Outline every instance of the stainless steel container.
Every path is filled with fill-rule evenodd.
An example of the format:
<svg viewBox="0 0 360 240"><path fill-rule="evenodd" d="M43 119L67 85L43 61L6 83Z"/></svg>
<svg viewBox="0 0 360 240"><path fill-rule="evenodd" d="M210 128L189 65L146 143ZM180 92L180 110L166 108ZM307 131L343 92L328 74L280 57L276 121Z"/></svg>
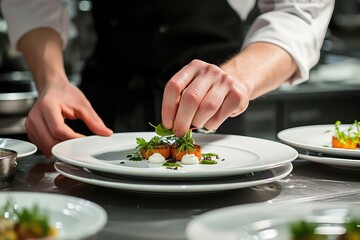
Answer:
<svg viewBox="0 0 360 240"><path fill-rule="evenodd" d="M0 190L9 186L11 182L13 182L15 178L16 169L17 161L16 163L17 156L17 152L9 149L1 148L0 149Z"/></svg>
<svg viewBox="0 0 360 240"><path fill-rule="evenodd" d="M34 104L37 98L38 94L33 83L31 73L26 71L17 71L13 72L5 73L0 74L0 135L18 134L22 134L26 133L24 125L25 120L28 113Z"/></svg>
<svg viewBox="0 0 360 240"><path fill-rule="evenodd" d="M0 114L7 115L21 115L26 116L28 112L31 108L35 102L37 98L37 93L30 73L26 72L12 72L5 74L0 74Z"/></svg>

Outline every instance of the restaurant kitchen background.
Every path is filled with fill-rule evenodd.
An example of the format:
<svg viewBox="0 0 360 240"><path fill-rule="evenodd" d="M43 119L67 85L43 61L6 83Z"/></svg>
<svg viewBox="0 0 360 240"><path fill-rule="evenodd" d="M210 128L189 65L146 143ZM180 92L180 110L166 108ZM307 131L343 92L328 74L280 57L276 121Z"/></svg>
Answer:
<svg viewBox="0 0 360 240"><path fill-rule="evenodd" d="M297 126L317 124L333 124L337 119L345 123L352 123L360 118L360 0L337 0L334 13L330 23L327 35L323 45L320 62L311 71L309 81L294 87L282 87L251 102L247 111L240 116L228 119L217 131L221 133L232 134L239 134L276 140L277 132L284 129ZM0 137L8 137L20 139L26 139L26 132L23 125L29 110L36 100L37 94L31 75L23 58L20 54L10 47L7 32L7 25L4 19L0 15ZM84 61L89 54L96 39L93 30L91 14L91 2L86 0L69 0L69 11L73 21L70 34L70 40L64 52L64 64L70 80L76 85L81 81L79 75ZM248 23L258 14L256 7L249 16Z"/></svg>

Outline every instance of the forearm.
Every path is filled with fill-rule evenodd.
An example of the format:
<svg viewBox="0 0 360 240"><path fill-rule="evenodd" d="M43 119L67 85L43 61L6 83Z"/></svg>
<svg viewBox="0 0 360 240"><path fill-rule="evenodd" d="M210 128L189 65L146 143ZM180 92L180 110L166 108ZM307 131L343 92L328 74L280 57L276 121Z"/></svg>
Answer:
<svg viewBox="0 0 360 240"><path fill-rule="evenodd" d="M254 99L266 93L275 89L291 77L297 70L297 65L291 56L283 49L271 43L260 42L258 43L253 43L249 45L238 54L222 65L221 68L231 76L238 82L244 85L249 95L250 100Z"/></svg>
<svg viewBox="0 0 360 240"><path fill-rule="evenodd" d="M276 1L270 0L258 0L259 8L262 13L252 24L244 41L244 47L257 42L268 42L280 47L290 54L297 64L298 70L288 81L289 84L298 84L304 81L308 80L310 70L318 61L320 55L320 51L334 7L335 0L323 0L303 1L281 0Z"/></svg>
<svg viewBox="0 0 360 240"><path fill-rule="evenodd" d="M23 54L33 75L34 80L37 88L39 92L48 87L51 83L56 82L63 81L67 81L66 75L63 62L62 49L62 41L59 33L52 29L48 28L38 28L29 32L23 36L20 40L18 44L18 48Z"/></svg>

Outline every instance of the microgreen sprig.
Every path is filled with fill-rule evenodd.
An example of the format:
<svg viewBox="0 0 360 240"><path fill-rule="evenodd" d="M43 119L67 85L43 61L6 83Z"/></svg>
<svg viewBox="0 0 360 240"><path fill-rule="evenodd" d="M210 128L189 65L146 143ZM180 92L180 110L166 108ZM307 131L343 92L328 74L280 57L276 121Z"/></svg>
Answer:
<svg viewBox="0 0 360 240"><path fill-rule="evenodd" d="M192 132L190 129L185 135L184 137L178 138L175 140L175 144L178 148L178 152L187 151L185 152L190 153L190 151L194 151L195 149L195 145L194 147L195 141L192 137Z"/></svg>
<svg viewBox="0 0 360 240"><path fill-rule="evenodd" d="M162 122L156 126L150 123L149 124L155 128L155 131L157 135L164 137L169 141L173 141L174 143L177 147L179 152L184 151L189 152L194 150L195 148L194 146L195 142L193 138L192 137L192 128L188 130L184 137L178 137L174 135L172 129L167 129L163 126Z"/></svg>
<svg viewBox="0 0 360 240"><path fill-rule="evenodd" d="M335 130L335 136L342 144L349 145L349 141L350 141L354 144L360 144L360 121L359 123L356 119L353 124L348 127L347 130L343 131L340 130L340 125L343 123L340 121L336 121L334 126Z"/></svg>
<svg viewBox="0 0 360 240"><path fill-rule="evenodd" d="M155 136L148 141L147 141L143 138L136 138L137 147L135 148L137 154L140 155L140 153L144 148L146 151L146 155L148 155L149 151L154 151L155 146L159 146L164 144L168 144L168 141L162 137L158 136ZM136 160L135 158L134 160Z"/></svg>

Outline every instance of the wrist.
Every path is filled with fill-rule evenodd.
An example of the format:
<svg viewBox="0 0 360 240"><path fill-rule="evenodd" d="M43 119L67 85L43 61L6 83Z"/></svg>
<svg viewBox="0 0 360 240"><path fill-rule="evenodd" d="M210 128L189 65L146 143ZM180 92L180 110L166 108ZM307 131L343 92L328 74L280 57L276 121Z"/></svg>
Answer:
<svg viewBox="0 0 360 240"><path fill-rule="evenodd" d="M24 35L20 40L18 44L18 49L22 52L31 71L35 82L36 87L39 92L51 85L55 83L68 82L64 67L62 52L62 41L59 33L52 29L48 28L39 28L31 31Z"/></svg>

